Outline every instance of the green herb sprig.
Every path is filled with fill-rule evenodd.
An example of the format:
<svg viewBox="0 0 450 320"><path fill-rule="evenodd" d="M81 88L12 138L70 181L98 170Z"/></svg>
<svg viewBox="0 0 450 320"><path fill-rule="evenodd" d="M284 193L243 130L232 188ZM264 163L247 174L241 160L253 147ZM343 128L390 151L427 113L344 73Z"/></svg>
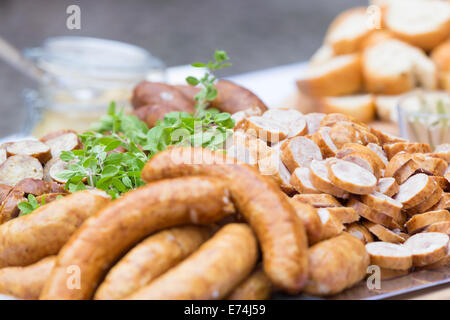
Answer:
<svg viewBox="0 0 450 320"><path fill-rule="evenodd" d="M79 135L84 149L62 152L60 158L67 163L66 169L56 175L61 179L66 180L66 189L72 192L83 190L87 188L96 188L104 190L114 199L124 193L143 185L143 180L139 177L146 162L154 155L172 145L192 146L208 148L213 150L222 149L226 140L232 133L232 129L236 124L229 113L224 113L212 108L207 109L209 102L215 99L217 95L217 89L213 87L216 79L212 72L232 65L225 51L217 50L214 55L214 60L207 63L193 63L194 67L208 68L205 74L202 78L189 77L185 80L191 85L198 85L201 89L195 97L196 105L194 114L183 112L171 112L165 115L163 120L157 122L156 126L150 129L134 115L127 115L122 110L118 111L114 102L110 106L106 115L92 125L92 130Z"/></svg>
<svg viewBox="0 0 450 320"><path fill-rule="evenodd" d="M27 198L27 201L23 201L19 203L18 202L18 207L21 212L19 216L27 215L29 214L40 207L46 204L45 200L45 196L42 196L40 204L34 195L30 194L29 194ZM59 195L55 198L58 199L62 198L62 195Z"/></svg>

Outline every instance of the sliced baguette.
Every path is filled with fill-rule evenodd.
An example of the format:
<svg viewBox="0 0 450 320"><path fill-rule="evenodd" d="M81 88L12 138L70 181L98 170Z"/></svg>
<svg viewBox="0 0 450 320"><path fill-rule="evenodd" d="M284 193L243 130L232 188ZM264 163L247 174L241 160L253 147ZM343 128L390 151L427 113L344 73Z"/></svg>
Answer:
<svg viewBox="0 0 450 320"><path fill-rule="evenodd" d="M311 96L337 96L351 94L358 91L362 85L362 79L360 59L359 55L355 54L351 54L334 57L320 65L310 65L303 78L297 80L297 86L300 91Z"/></svg>
<svg viewBox="0 0 450 320"><path fill-rule="evenodd" d="M384 21L387 28L399 38L423 49L429 51L435 47L450 36L450 3L443 1L434 1L410 0L408 1L396 1L387 7Z"/></svg>
<svg viewBox="0 0 450 320"><path fill-rule="evenodd" d="M386 40L364 50L362 61L362 66L366 90L372 93L380 94L393 95L400 94L411 90L418 84L427 89L433 90L437 88L437 71L433 62L419 49L411 46L399 40L392 39Z"/></svg>
<svg viewBox="0 0 450 320"><path fill-rule="evenodd" d="M423 201L417 205L413 207L406 210L409 216L412 216L416 214L421 213L428 211L437 211L432 209L431 208L439 202L442 197L443 193L442 189L438 186L437 186L436 190L427 198Z"/></svg>
<svg viewBox="0 0 450 320"><path fill-rule="evenodd" d="M362 94L360 95L356 95L336 97L325 97L321 100L322 104L322 111L326 113L341 113L350 115L355 118L363 122L367 123L373 120L375 116L375 108L374 99L372 95L368 94Z"/></svg>
<svg viewBox="0 0 450 320"><path fill-rule="evenodd" d="M350 9L339 14L331 24L325 37L325 43L329 45L333 50L334 53L338 55L343 54L347 54L356 52L360 49L363 42L369 35L373 31L367 27L367 19L366 8L362 7Z"/></svg>

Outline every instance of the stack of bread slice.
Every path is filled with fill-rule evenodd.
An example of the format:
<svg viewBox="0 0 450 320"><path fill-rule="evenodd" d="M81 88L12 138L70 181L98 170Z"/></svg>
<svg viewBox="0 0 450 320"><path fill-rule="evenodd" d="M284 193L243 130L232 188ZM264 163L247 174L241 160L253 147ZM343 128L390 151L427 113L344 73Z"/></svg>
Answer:
<svg viewBox="0 0 450 320"><path fill-rule="evenodd" d="M371 2L369 7L352 8L341 13L331 24L324 39L324 43L311 58L307 71L297 80L298 94L297 104L302 111L307 112L316 111L328 113L338 112L350 115L361 121L369 122L377 116L383 120L395 120L397 103L402 95L416 88L422 88L428 90L446 90L450 92L450 2L437 0L381 0Z"/></svg>

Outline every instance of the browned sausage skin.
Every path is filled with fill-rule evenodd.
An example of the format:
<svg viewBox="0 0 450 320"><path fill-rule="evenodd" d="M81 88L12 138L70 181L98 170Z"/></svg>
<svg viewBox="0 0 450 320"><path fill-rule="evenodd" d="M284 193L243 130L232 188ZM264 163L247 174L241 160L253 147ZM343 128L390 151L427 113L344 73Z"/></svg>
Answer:
<svg viewBox="0 0 450 320"><path fill-rule="evenodd" d="M190 224L209 224L219 220L228 214L234 212L225 184L217 178L187 177L178 179L160 181L139 188L126 194L98 213L83 224L59 253L55 267L41 295L41 299L89 299L92 295L102 277L113 262L131 247L148 235L156 231L179 225ZM66 271L72 266L77 266L80 276L80 286L69 287L65 285L72 275Z"/></svg>
<svg viewBox="0 0 450 320"><path fill-rule="evenodd" d="M182 92L173 86L163 83L143 81L134 88L132 100L133 107L136 109L140 108L146 105L159 105L162 107L171 106L183 111L190 112L194 112L194 102L186 97Z"/></svg>
<svg viewBox="0 0 450 320"><path fill-rule="evenodd" d="M38 299L45 282L48 278L54 265L57 256L49 256L35 263L25 267L9 267L0 269L0 293L23 299L29 299L33 300Z"/></svg>
<svg viewBox="0 0 450 320"><path fill-rule="evenodd" d="M150 236L132 249L109 271L104 280L95 293L94 299L107 300L120 299L130 294L148 284L156 278L177 264L193 252L205 241L210 237L210 231L207 227L193 226L183 226L164 230Z"/></svg>
<svg viewBox="0 0 450 320"><path fill-rule="evenodd" d="M47 256L57 254L60 249L80 225L90 216L94 214L108 204L110 200L108 196L103 191L95 190L86 191L88 190L75 193L47 204L39 208L27 215L16 218L0 225L0 267L15 266L25 266L38 261Z"/></svg>
<svg viewBox="0 0 450 320"><path fill-rule="evenodd" d="M262 100L249 90L234 83L234 82L227 80L220 80L214 85L218 92L217 96L210 104L210 108L215 108L223 112L227 112L231 114L240 111L248 109L252 107L257 107L263 112L269 109L267 107L262 101Z"/></svg>
<svg viewBox="0 0 450 320"><path fill-rule="evenodd" d="M236 164L234 159L228 158L222 153L199 148L173 148L155 155L145 166L142 172L142 179L148 182L166 178L193 175L204 175L215 176L225 180L229 186L232 198L238 210L245 218L252 227L258 237L263 253L264 271L271 281L277 286L288 292L293 293L299 292L306 280L307 272L307 239L304 227L293 208L277 185L268 178L261 175L255 168L242 164Z"/></svg>
<svg viewBox="0 0 450 320"><path fill-rule="evenodd" d="M210 299L220 299L226 296L238 284L249 275L258 258L258 248L256 239L250 227L244 224L228 224L218 231L211 239L206 242L193 254L184 261L145 287L124 299L149 300L167 300L182 299L187 300Z"/></svg>
<svg viewBox="0 0 450 320"><path fill-rule="evenodd" d="M227 298L229 300L265 300L270 298L272 290L272 284L264 273L264 272L261 268L257 268L252 274L235 288Z"/></svg>

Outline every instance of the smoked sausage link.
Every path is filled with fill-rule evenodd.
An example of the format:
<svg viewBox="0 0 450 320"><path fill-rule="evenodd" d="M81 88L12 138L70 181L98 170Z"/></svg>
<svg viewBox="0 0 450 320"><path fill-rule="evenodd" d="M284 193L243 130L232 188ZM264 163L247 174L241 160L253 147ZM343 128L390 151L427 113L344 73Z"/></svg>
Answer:
<svg viewBox="0 0 450 320"><path fill-rule="evenodd" d="M228 224L218 231L211 239L206 242L192 255L175 267L145 287L124 299L143 300L193 300L220 299L225 297L241 282L250 274L256 263L258 256L258 250L257 241L250 227L244 224Z"/></svg>
<svg viewBox="0 0 450 320"><path fill-rule="evenodd" d="M234 212L232 203L228 196L228 191L225 184L217 178L193 177L186 177L178 179L166 180L149 184L127 193L96 214L83 224L59 253L55 267L41 295L40 299L90 299L105 273L118 258L134 245L151 233L171 227L188 224L209 224L218 221L230 213ZM75 265L80 275L80 286L76 285L74 275L67 271ZM73 278L75 285L66 286Z"/></svg>
<svg viewBox="0 0 450 320"><path fill-rule="evenodd" d="M148 182L173 177L196 175L216 176L226 181L230 189L232 198L238 210L250 225L256 234L262 249L264 270L269 279L277 286L290 293L298 293L305 283L307 274L307 237L303 224L296 214L294 209L277 185L267 177L261 175L256 169L244 164L237 164L234 159L228 158L222 153L199 148L173 148L155 155L145 166L142 172L142 179Z"/></svg>
<svg viewBox="0 0 450 320"><path fill-rule="evenodd" d="M47 256L57 254L70 237L81 224L90 216L97 212L109 203L110 199L103 191L94 190L78 192L47 204L37 209L30 214L18 217L0 225L0 267L17 266L25 266L34 263Z"/></svg>

